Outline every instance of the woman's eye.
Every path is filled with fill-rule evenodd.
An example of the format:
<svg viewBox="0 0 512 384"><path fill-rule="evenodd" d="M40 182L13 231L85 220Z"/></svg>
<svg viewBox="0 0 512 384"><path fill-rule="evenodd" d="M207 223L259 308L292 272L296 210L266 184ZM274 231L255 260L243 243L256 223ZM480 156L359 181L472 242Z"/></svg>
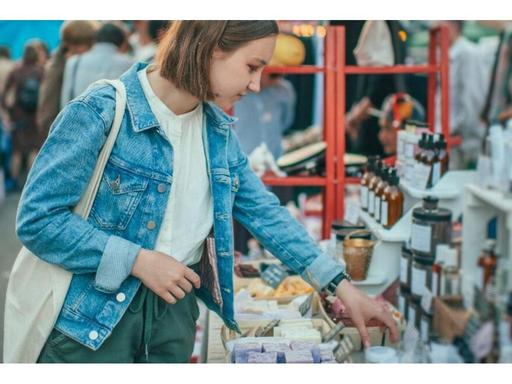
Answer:
<svg viewBox="0 0 512 384"><path fill-rule="evenodd" d="M257 68L257 67L252 65L248 65L249 71L251 73L252 73L256 72Z"/></svg>

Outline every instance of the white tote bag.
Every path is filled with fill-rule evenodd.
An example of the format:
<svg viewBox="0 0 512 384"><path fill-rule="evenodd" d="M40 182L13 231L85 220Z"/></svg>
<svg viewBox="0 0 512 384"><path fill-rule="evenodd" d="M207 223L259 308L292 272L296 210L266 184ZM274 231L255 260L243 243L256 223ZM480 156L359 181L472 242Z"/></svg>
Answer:
<svg viewBox="0 0 512 384"><path fill-rule="evenodd" d="M58 317L70 284L73 274L56 265L45 262L23 247L15 260L8 282L5 307L3 356L6 363L35 363ZM126 104L126 93L123 82L119 81L100 80L91 85L110 84L116 88L116 107L114 120L108 137L101 151L88 187L75 208L74 212L84 218L88 217L100 183L105 166L117 137L124 113Z"/></svg>

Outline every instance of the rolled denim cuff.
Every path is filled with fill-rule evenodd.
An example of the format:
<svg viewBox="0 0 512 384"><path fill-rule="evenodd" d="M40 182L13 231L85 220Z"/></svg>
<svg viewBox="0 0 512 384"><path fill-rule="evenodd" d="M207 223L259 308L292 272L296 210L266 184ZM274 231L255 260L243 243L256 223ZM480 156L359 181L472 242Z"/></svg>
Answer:
<svg viewBox="0 0 512 384"><path fill-rule="evenodd" d="M301 277L311 285L318 291L322 290L332 280L340 273L344 271L344 269L341 264L340 264L325 254L321 254L302 272Z"/></svg>
<svg viewBox="0 0 512 384"><path fill-rule="evenodd" d="M97 270L94 287L98 290L107 293L112 293L117 291L125 279L130 275L136 258L141 248L142 247L118 236L110 236L105 247L100 263Z"/></svg>

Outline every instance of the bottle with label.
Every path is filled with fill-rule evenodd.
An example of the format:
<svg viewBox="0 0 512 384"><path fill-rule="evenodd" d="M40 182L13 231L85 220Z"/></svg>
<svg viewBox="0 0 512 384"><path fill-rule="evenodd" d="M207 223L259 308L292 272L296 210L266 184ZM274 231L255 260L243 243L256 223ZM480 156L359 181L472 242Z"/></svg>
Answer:
<svg viewBox="0 0 512 384"><path fill-rule="evenodd" d="M437 181L439 177L438 176L440 168L437 166L435 166L438 161L437 153L435 149L434 135L430 134L432 135L428 135L428 139L426 144L426 148L424 158L424 164L430 167L430 175L427 184L426 188L429 189L433 187ZM436 175L433 171L437 171Z"/></svg>
<svg viewBox="0 0 512 384"><path fill-rule="evenodd" d="M388 229L398 222L402 216L403 212L404 196L399 187L399 178L394 168L389 177L388 186L384 190L381 200L381 219L380 221L383 226Z"/></svg>
<svg viewBox="0 0 512 384"><path fill-rule="evenodd" d="M427 140L427 133L425 132L423 132L420 139L418 143L418 147L419 149L415 156L415 160L420 163L424 163L425 148Z"/></svg>
<svg viewBox="0 0 512 384"><path fill-rule="evenodd" d="M388 179L390 174L390 170L388 167L384 166L381 171L381 179L377 184L374 191L375 200L374 207L374 217L376 222L380 223L381 217L381 202L384 190L388 184Z"/></svg>
<svg viewBox="0 0 512 384"><path fill-rule="evenodd" d="M477 271L479 271L479 276L476 281L479 288L484 292L486 288L491 279L494 275L496 270L497 260L497 256L495 253L495 249L496 241L493 239L487 239L483 248L480 256L478 260L477 265L481 268Z"/></svg>
<svg viewBox="0 0 512 384"><path fill-rule="evenodd" d="M381 161L377 161L377 162L374 173L375 173L373 177L369 180L368 187L368 213L372 216L374 215L375 205L374 207L375 199L375 189L377 184L379 183L381 175L381 171L385 164Z"/></svg>
<svg viewBox="0 0 512 384"><path fill-rule="evenodd" d="M457 249L449 249L444 251L444 264L442 272L441 285L441 293L444 295L454 296L458 296L462 294L461 285L461 280L460 271L457 260Z"/></svg>
<svg viewBox="0 0 512 384"><path fill-rule="evenodd" d="M368 156L368 162L366 171L363 176L361 180L361 187L360 191L361 203L361 209L367 212L368 208L368 202L369 194L368 188L369 182L375 175L375 166L379 156Z"/></svg>
<svg viewBox="0 0 512 384"><path fill-rule="evenodd" d="M439 134L439 139L436 143L437 147L438 155L440 166L440 176L442 177L449 169L449 155L447 149L447 144L444 138L444 134Z"/></svg>

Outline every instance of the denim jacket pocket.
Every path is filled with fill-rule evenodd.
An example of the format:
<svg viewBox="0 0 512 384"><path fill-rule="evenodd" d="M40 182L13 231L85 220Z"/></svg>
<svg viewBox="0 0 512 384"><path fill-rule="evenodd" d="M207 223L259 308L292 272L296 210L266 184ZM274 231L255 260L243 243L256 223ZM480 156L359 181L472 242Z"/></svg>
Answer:
<svg viewBox="0 0 512 384"><path fill-rule="evenodd" d="M90 216L97 224L100 228L108 230L125 230L142 198L144 192L147 188L149 180L145 177L131 172L115 165L109 161L105 168L95 201L91 209Z"/></svg>

